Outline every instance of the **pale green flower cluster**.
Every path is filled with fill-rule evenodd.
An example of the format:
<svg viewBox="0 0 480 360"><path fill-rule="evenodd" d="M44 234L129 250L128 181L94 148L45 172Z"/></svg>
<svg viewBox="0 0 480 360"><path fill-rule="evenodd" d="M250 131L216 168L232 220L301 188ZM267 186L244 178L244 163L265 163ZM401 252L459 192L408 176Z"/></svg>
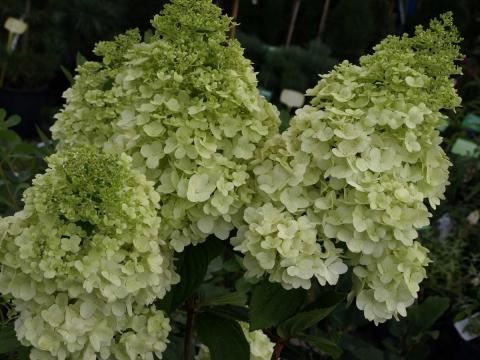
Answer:
<svg viewBox="0 0 480 360"><path fill-rule="evenodd" d="M229 30L231 19L221 15L221 10L208 0L174 0L171 5L166 5L162 16L156 16L152 23L157 31L148 44L140 41L138 31L131 31L112 42L98 43L95 53L103 58L103 63L88 62L78 69L75 85L65 93L67 104L57 117L58 121L52 128L53 138L59 139L59 149L81 144L94 144L104 147L107 152L120 154L124 152L133 158L133 167L155 183L156 189L161 195L161 238L171 238L171 244L179 253L187 244L204 242L209 233L226 240L237 217L241 222L241 209L255 196L247 183L252 181L251 163L266 139L278 133L279 120L276 108L259 95L251 63L242 56L243 51L236 40L226 40L225 33Z"/></svg>
<svg viewBox="0 0 480 360"><path fill-rule="evenodd" d="M424 266L428 265L427 250L413 240L418 236L416 229L429 224L429 211L422 201L427 197L432 207L438 205L447 185L449 160L439 145L442 139L435 128L442 124L441 108L455 108L460 102L449 76L461 72L453 63L459 58L458 37L450 15L446 14L442 22L435 20L428 31L417 28L416 37L389 37L378 46L374 55L363 57L359 66L344 62L323 78L308 94L314 97L310 104L297 111L288 131L268 141L254 170L257 186L264 202L252 203L245 213L244 219L248 225L241 228L238 236L231 243L246 255L245 263L251 276L258 276L266 272L272 273L270 279L281 283L286 288L299 285L308 288L310 279L315 275L321 282L335 280L338 275L346 270L338 258L339 252L328 239L335 239L338 247L347 246L346 256L356 265L354 279L356 285L349 298L357 297L357 306L364 310L367 318L376 322L383 322L399 313L405 316L405 309L417 297L418 285L425 276ZM335 269L330 277L315 271L315 263L322 261ZM311 251L310 235L327 249L324 257L320 250ZM276 272L284 266L288 275L300 278L295 280Z"/></svg>
<svg viewBox="0 0 480 360"><path fill-rule="evenodd" d="M0 220L0 293L14 296L14 306L20 314L14 325L21 344L34 347L32 359L121 359L153 359L152 351L160 357L166 346L166 338L170 329L169 319L151 305L155 299L162 298L172 285L180 280L173 267L173 251L157 232L161 221L157 214L160 197L146 177L130 168L131 158L124 153L120 157L102 152L96 148L83 146L53 155L46 160L49 167L44 175L37 175L32 186L24 192L24 210Z"/></svg>
<svg viewBox="0 0 480 360"><path fill-rule="evenodd" d="M270 274L269 281L281 283L287 289L302 287L306 289L310 288L312 277L316 277L322 286L328 283L332 285L337 283L339 275L347 271L347 267L338 256L343 251L336 248L330 240L326 239L321 244L317 242L317 224L311 221L308 216L301 216L296 219L288 212L284 212L284 207L277 208L270 202L258 208L248 207L244 214L244 219L249 225L240 227L236 237L231 239L231 243L235 246L235 250L245 253L244 264L247 269L246 277L259 277L266 273Z"/></svg>
<svg viewBox="0 0 480 360"><path fill-rule="evenodd" d="M273 353L274 347L275 344L271 342L267 335L265 335L260 329L249 333L249 327L248 323L243 322L239 322L245 335L245 336L250 347L250 360L270 360ZM198 355L195 356L195 360L211 360L210 350L204 345L202 345L199 351Z"/></svg>

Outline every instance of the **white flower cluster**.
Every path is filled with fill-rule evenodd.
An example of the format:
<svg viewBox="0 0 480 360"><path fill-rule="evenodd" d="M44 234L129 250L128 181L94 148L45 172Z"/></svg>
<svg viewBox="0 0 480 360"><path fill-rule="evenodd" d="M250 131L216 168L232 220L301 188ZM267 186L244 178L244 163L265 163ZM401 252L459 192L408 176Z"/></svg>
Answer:
<svg viewBox="0 0 480 360"><path fill-rule="evenodd" d="M231 239L231 243L235 246L235 250L245 253L244 264L247 269L246 277L259 277L266 273L270 274L268 279L272 282L279 282L287 289L302 287L306 289L310 288L311 278L315 276L321 285L337 283L339 275L347 271L347 266L339 259L339 254L342 250L336 248L330 240L326 239L321 244L317 242L316 223L309 220L308 216L301 216L296 221L290 213L283 211L285 207L277 208L270 202L256 209L251 206L245 210L244 218L248 225L241 226L238 230L237 236Z"/></svg>
<svg viewBox="0 0 480 360"><path fill-rule="evenodd" d="M460 101L448 76L459 72L452 62L458 59L457 35L451 17L446 15L443 24L434 20L428 32L419 28L415 37L389 37L377 47L375 55L363 57L359 67L344 61L307 93L314 97L310 104L298 110L288 131L268 141L254 170L258 189L266 206L260 201L251 204L243 218L248 225L240 228L239 234L231 243L246 255L245 262L251 276L271 273L270 280L280 282L286 288L301 286L308 288L310 279L315 275L319 280L335 282L339 274L346 270L338 256L340 252L329 239L335 239L339 247L344 243L348 251L345 255L355 265L354 286L350 299L357 295L357 303L368 319L383 322L398 314L405 315L405 309L417 297L418 285L425 276L424 266L428 265L427 250L413 240L418 236L416 229L429 224L429 213L423 201L426 197L434 208L444 196L450 162L440 146L441 140L436 127L442 124L441 108L454 108ZM309 250L321 245L310 242L316 237L328 252ZM316 272L316 263L323 263L320 272ZM436 59L444 65L439 68ZM326 276L327 269L334 273Z"/></svg>
<svg viewBox="0 0 480 360"><path fill-rule="evenodd" d="M239 322L245 335L245 336L250 347L250 360L270 360L273 353L274 347L274 343L271 342L267 335L265 335L260 329L249 333L249 327L248 323ZM211 360L210 350L204 345L202 345L199 351L198 355L195 356L195 360Z"/></svg>
<svg viewBox="0 0 480 360"><path fill-rule="evenodd" d="M2 265L0 276L0 293L14 296L14 306L21 316L14 322L17 335L22 344L35 347L31 359L94 359L98 356L103 359L153 359L152 351L160 355L166 346L166 337L170 328L168 319L151 305L155 299L160 298L180 279L173 269L173 251L164 240L158 237L158 227L161 221L157 214L159 195L143 175L130 169L131 158L124 154L120 157L104 153L93 147L80 147L59 153L47 159L49 167L44 175L37 175L31 187L24 192L25 209L0 221L0 261Z"/></svg>
<svg viewBox="0 0 480 360"><path fill-rule="evenodd" d="M225 40L225 32L229 30L231 19L221 15L221 10L207 0L174 0L152 23L157 30L149 43L140 43L138 31L132 31L118 37L115 42L98 43L95 53L103 58L103 64L88 62L78 69L75 85L65 93L67 104L57 117L58 121L52 128L53 138L60 140L59 149L81 144L98 144L111 153L126 153L133 157L133 167L155 182L156 189L161 195L161 237L171 239L171 245L180 253L187 244L204 242L209 233L226 240L237 216L241 220L239 210L255 196L247 184L252 178L250 164L255 157L256 149L263 147L264 141L278 132L279 119L276 108L259 95L252 66L242 55L243 51L237 40Z"/></svg>

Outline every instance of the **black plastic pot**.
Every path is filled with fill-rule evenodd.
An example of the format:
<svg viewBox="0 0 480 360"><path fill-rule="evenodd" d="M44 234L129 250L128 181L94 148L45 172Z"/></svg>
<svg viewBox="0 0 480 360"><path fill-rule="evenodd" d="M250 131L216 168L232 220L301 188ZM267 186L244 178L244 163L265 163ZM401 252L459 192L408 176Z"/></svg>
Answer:
<svg viewBox="0 0 480 360"><path fill-rule="evenodd" d="M23 90L3 87L0 88L0 108L6 109L7 117L17 115L21 117L22 122L11 129L15 131L23 138L35 137L37 134L36 125L40 126L41 118L41 112L45 102L47 86L36 89L27 89Z"/></svg>

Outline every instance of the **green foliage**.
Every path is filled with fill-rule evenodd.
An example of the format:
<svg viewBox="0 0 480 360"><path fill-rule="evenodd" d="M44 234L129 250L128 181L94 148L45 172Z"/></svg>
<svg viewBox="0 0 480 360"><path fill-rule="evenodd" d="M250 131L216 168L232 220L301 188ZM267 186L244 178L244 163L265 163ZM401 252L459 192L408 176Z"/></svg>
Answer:
<svg viewBox="0 0 480 360"><path fill-rule="evenodd" d="M250 355L249 346L241 327L236 321L227 319L212 314L204 313L195 315L195 327L200 340L207 346L211 354L212 360L222 359L229 360L250 360Z"/></svg>
<svg viewBox="0 0 480 360"><path fill-rule="evenodd" d="M326 339L316 336L306 335L302 334L298 334L297 337L301 340L303 340L313 344L321 351L329 355L334 359L338 359L342 354L342 350L334 343Z"/></svg>
<svg viewBox="0 0 480 360"><path fill-rule="evenodd" d="M308 305L297 314L280 324L277 329L279 335L284 338L288 338L293 336L316 324L330 314L342 300L346 298L347 294L331 292L328 292L321 294L320 298L314 302Z"/></svg>
<svg viewBox="0 0 480 360"><path fill-rule="evenodd" d="M0 108L0 216L10 215L19 210L22 204L22 195L24 190L29 187L32 179L36 174L45 171L44 162L41 160L45 154L50 154L48 142L45 148L39 148L35 145L30 143L24 142L14 131L9 129L20 122L19 116L12 116L6 120L5 118L6 114L4 110Z"/></svg>
<svg viewBox="0 0 480 360"><path fill-rule="evenodd" d="M426 358L430 351L429 347L425 344L431 339L437 339L440 332L431 330L432 325L442 316L449 306L449 299L440 297L427 297L423 303L410 309L407 318L396 321L391 320L388 324L388 329L392 336L383 341L388 353L397 355L397 359L408 359L421 360Z"/></svg>
<svg viewBox="0 0 480 360"><path fill-rule="evenodd" d="M207 272L207 268L211 261L219 255L222 250L222 246L217 239L210 239L210 241L193 247L189 247L184 251L176 256L177 260L173 262L181 279L178 284L173 286L160 303L161 308L169 314L175 310L188 298L192 295L202 282Z"/></svg>
<svg viewBox="0 0 480 360"><path fill-rule="evenodd" d="M306 293L305 289L298 289L286 290L279 284L272 283L264 279L262 283L255 287L252 293L252 297L250 307L250 331L271 327L277 325L295 314L301 307L305 301Z"/></svg>
<svg viewBox="0 0 480 360"><path fill-rule="evenodd" d="M8 352L21 346L20 342L17 340L16 333L14 329L14 325L10 324L0 330L0 354L3 354Z"/></svg>

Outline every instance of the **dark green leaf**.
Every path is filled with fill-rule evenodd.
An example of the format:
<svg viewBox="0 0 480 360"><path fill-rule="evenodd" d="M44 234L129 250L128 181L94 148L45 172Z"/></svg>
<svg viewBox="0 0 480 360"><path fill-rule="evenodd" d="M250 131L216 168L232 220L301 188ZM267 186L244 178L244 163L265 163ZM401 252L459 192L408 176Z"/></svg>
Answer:
<svg viewBox="0 0 480 360"><path fill-rule="evenodd" d="M107 91L112 89L114 81L114 79L112 78L108 78L106 82L104 83L103 87L103 91Z"/></svg>
<svg viewBox="0 0 480 360"><path fill-rule="evenodd" d="M341 348L332 342L326 339L316 336L312 336L303 334L299 334L295 337L308 342L316 346L320 350L325 353L333 357L333 359L337 359L341 356L342 352Z"/></svg>
<svg viewBox="0 0 480 360"><path fill-rule="evenodd" d="M416 326L423 330L426 330L431 327L440 316L448 309L449 305L449 299L437 296L429 296L420 306L409 309L408 318L412 320Z"/></svg>
<svg viewBox="0 0 480 360"><path fill-rule="evenodd" d="M405 333L406 329L406 318L402 317L399 321L392 319L387 322L388 330L389 328L390 333L396 337L399 337Z"/></svg>
<svg viewBox="0 0 480 360"><path fill-rule="evenodd" d="M184 339L182 338L171 335L167 338L171 342L167 345L167 349L162 353L163 357L164 360L184 360L185 355L184 354Z"/></svg>
<svg viewBox="0 0 480 360"><path fill-rule="evenodd" d="M2 196L0 196L0 203L6 204L9 207L14 207L14 205L9 198Z"/></svg>
<svg viewBox="0 0 480 360"><path fill-rule="evenodd" d="M149 29L145 31L144 36L143 38L145 43L149 44L153 35L153 33L152 29Z"/></svg>
<svg viewBox="0 0 480 360"><path fill-rule="evenodd" d="M210 283L203 283L197 288L196 292L197 296L200 301L204 301L214 296L227 293L227 290L222 287L216 286L214 284Z"/></svg>
<svg viewBox="0 0 480 360"><path fill-rule="evenodd" d="M0 130L0 140L5 140L8 142L10 146L13 146L19 143L21 143L21 139L16 132L15 132L11 130Z"/></svg>
<svg viewBox="0 0 480 360"><path fill-rule="evenodd" d="M63 73L69 82L72 87L75 83L75 81L72 75L64 66L60 65L60 67Z"/></svg>
<svg viewBox="0 0 480 360"><path fill-rule="evenodd" d="M330 319L332 328L331 333L332 338L335 344L338 344L340 337L340 335L336 326L335 325L332 315L331 313L330 315Z"/></svg>
<svg viewBox="0 0 480 360"><path fill-rule="evenodd" d="M20 343L17 339L13 324L10 324L0 331L0 354L2 354L11 351L22 345Z"/></svg>
<svg viewBox="0 0 480 360"><path fill-rule="evenodd" d="M240 325L237 321L221 317L208 313L197 313L195 316L195 328L200 341L208 347L211 355L211 360L250 360L250 352L249 345L247 341Z"/></svg>
<svg viewBox="0 0 480 360"><path fill-rule="evenodd" d="M8 120L3 122L4 121L0 122L0 128L5 128L5 129L16 125L20 123L21 122L21 118L17 115L12 115L14 116L10 116Z"/></svg>
<svg viewBox="0 0 480 360"><path fill-rule="evenodd" d="M233 292L231 293L219 294L209 298L200 304L200 306L205 306L226 305L228 304L242 306L247 302L247 295L242 292Z"/></svg>
<svg viewBox="0 0 480 360"><path fill-rule="evenodd" d="M160 302L160 307L170 314L180 306L185 300L191 296L202 282L206 274L209 263L220 254L223 248L221 243L217 238L209 237L206 242L193 246L189 246L181 253L175 253L176 259L174 263L176 267L181 279L179 283L173 286L163 299Z"/></svg>
<svg viewBox="0 0 480 360"><path fill-rule="evenodd" d="M345 299L348 294L344 293L340 293L333 291L328 291L321 294L318 299L309 304L302 309L301 312L306 312L311 310L322 309L332 307L336 307L341 301Z"/></svg>
<svg viewBox="0 0 480 360"><path fill-rule="evenodd" d="M224 262L223 267L226 271L231 272L235 272L239 270L240 270L241 266L240 265L236 259L231 259Z"/></svg>
<svg viewBox="0 0 480 360"><path fill-rule="evenodd" d="M14 151L19 153L30 154L34 153L37 149L38 148L34 145L26 143L21 143L17 145L16 145L14 149Z"/></svg>
<svg viewBox="0 0 480 360"><path fill-rule="evenodd" d="M341 301L348 295L344 293L337 293L331 291L321 294L320 298L307 306L298 314L288 319L278 326L277 333L283 338L288 338L316 324L330 314Z"/></svg>
<svg viewBox="0 0 480 360"><path fill-rule="evenodd" d="M1 108L0 109L0 122L1 122L5 119L6 115L6 113L5 109Z"/></svg>
<svg viewBox="0 0 480 360"><path fill-rule="evenodd" d="M249 323L249 309L245 307L241 306L233 305L222 305L220 306L214 306L204 309L204 311L210 313L226 318Z"/></svg>
<svg viewBox="0 0 480 360"><path fill-rule="evenodd" d="M50 154L53 154L55 151L53 147L50 142L50 139L44 134L40 128L36 125L36 128L39 135L44 145L44 149Z"/></svg>
<svg viewBox="0 0 480 360"><path fill-rule="evenodd" d="M30 360L30 354L32 347L26 347L22 345L20 345L17 349L16 347L16 351L20 360Z"/></svg>
<svg viewBox="0 0 480 360"><path fill-rule="evenodd" d="M78 66L82 66L86 62L86 58L79 52L77 52L76 59L76 65Z"/></svg>
<svg viewBox="0 0 480 360"><path fill-rule="evenodd" d="M306 290L301 288L297 289L285 290L281 284L277 283L271 283L265 279L261 284L254 288L250 306L250 331L268 328L276 325L289 318L299 310L303 304L306 296Z"/></svg>

